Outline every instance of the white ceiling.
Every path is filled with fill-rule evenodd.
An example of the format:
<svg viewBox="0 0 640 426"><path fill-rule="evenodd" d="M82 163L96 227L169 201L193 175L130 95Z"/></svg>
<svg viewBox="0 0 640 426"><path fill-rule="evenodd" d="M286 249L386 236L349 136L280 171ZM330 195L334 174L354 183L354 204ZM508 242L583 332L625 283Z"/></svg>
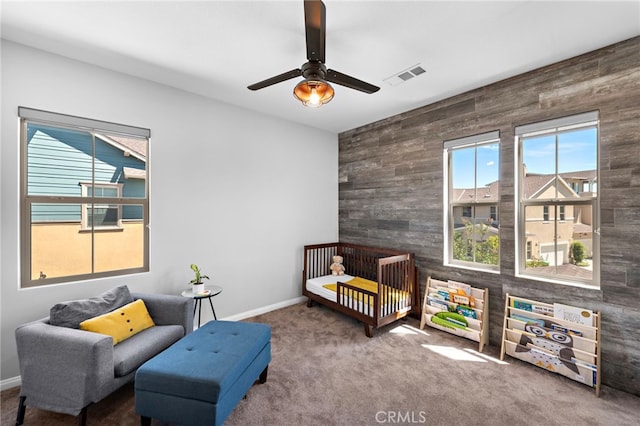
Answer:
<svg viewBox="0 0 640 426"><path fill-rule="evenodd" d="M381 91L370 95L335 85L335 98L320 109L304 108L291 94L297 78L254 92L247 90L248 85L301 66L306 60L303 1L125 1L45 2L1 0L1 33L3 38L261 112L337 133L428 104L518 74L640 35L640 1L359 1L325 0L327 12L326 66L379 86ZM396 86L385 84L385 79L418 63L427 70L425 74Z"/></svg>

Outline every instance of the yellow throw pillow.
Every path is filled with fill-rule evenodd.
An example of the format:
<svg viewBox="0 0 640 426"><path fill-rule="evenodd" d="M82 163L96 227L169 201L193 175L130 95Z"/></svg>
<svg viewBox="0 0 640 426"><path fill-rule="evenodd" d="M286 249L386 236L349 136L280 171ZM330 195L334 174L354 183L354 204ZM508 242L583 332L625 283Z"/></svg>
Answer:
<svg viewBox="0 0 640 426"><path fill-rule="evenodd" d="M125 340L142 331L155 325L147 310L143 300L139 299L113 311L84 321L80 323L80 329L112 336L114 345Z"/></svg>

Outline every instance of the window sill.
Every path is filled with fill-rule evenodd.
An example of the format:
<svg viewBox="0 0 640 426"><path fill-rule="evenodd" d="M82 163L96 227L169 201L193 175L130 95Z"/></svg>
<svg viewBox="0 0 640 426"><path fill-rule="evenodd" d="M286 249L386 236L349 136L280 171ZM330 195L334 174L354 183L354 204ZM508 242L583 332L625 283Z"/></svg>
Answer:
<svg viewBox="0 0 640 426"><path fill-rule="evenodd" d="M596 283L587 283L572 281L567 281L560 279L554 279L538 275L528 274L516 273L515 277L519 278L537 281L558 285L575 287L600 291L600 285Z"/></svg>
<svg viewBox="0 0 640 426"><path fill-rule="evenodd" d="M494 268L483 267L477 266L470 264L448 263L444 263L443 266L447 267L456 268L474 271L480 272L484 272L499 275L500 271L497 266Z"/></svg>

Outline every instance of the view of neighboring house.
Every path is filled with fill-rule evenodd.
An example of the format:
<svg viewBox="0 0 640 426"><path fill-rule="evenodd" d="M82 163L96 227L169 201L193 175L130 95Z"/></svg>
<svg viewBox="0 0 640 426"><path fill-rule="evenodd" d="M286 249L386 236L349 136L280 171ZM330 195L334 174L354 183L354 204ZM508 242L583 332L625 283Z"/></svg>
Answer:
<svg viewBox="0 0 640 426"><path fill-rule="evenodd" d="M74 131L62 128L30 123L27 130L27 189L29 196L36 198L55 196L60 198L60 202L54 203L47 199L31 203L31 279L59 277L87 273L141 267L143 260L143 206L135 204L119 204L113 201L120 198L144 198L146 193L146 169L147 141L116 136ZM96 198L110 198L109 202L100 203Z"/></svg>
<svg viewBox="0 0 640 426"><path fill-rule="evenodd" d="M592 254L593 220L591 206L571 204L571 200L578 200L585 197L591 197L597 190L596 174L594 170L574 172L562 173L557 176L553 174L539 174L527 173L522 183L524 198L529 200L566 199L568 203L561 205L543 205L527 206L524 213L527 239L525 256L527 261L540 261L547 266L559 266L571 262L570 244L578 240L585 246L585 257L589 258ZM498 233L499 225L498 180L476 190L472 188L456 188L452 190L453 202L462 203L468 200L469 205L457 204L453 209L454 232L463 232L475 217L474 240L480 241Z"/></svg>
<svg viewBox="0 0 640 426"><path fill-rule="evenodd" d="M477 195L475 189L453 188L453 202L458 203L470 202L467 206L458 205L453 208L454 230L464 226L468 219L474 217L473 212L473 206L471 202L480 202L488 204L479 204L475 205L475 216L477 223L490 224L496 234L499 226L498 205L498 180L488 185L477 189Z"/></svg>
<svg viewBox="0 0 640 426"><path fill-rule="evenodd" d="M556 175L526 174L523 184L523 190L525 198L538 200L567 199L567 204L557 205L528 206L524 212L527 239L526 244L526 260L541 260L550 266L559 266L571 262L570 246L573 242L580 241L585 247L585 257L592 257L592 217L591 206L572 205L571 200L578 200L584 197L590 197L595 190L596 181L595 170L564 173Z"/></svg>

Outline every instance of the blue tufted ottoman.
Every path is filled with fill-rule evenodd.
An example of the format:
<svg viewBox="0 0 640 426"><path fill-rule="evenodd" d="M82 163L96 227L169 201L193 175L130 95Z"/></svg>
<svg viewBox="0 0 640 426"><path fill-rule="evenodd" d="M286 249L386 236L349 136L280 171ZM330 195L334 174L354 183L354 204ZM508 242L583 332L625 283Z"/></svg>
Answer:
<svg viewBox="0 0 640 426"><path fill-rule="evenodd" d="M264 324L223 321L212 321L186 336L144 364L137 370L135 378L135 408L141 419L143 425L150 425L151 418L183 425L221 425L258 378L262 384L266 381L268 366L271 359L270 327Z"/></svg>

